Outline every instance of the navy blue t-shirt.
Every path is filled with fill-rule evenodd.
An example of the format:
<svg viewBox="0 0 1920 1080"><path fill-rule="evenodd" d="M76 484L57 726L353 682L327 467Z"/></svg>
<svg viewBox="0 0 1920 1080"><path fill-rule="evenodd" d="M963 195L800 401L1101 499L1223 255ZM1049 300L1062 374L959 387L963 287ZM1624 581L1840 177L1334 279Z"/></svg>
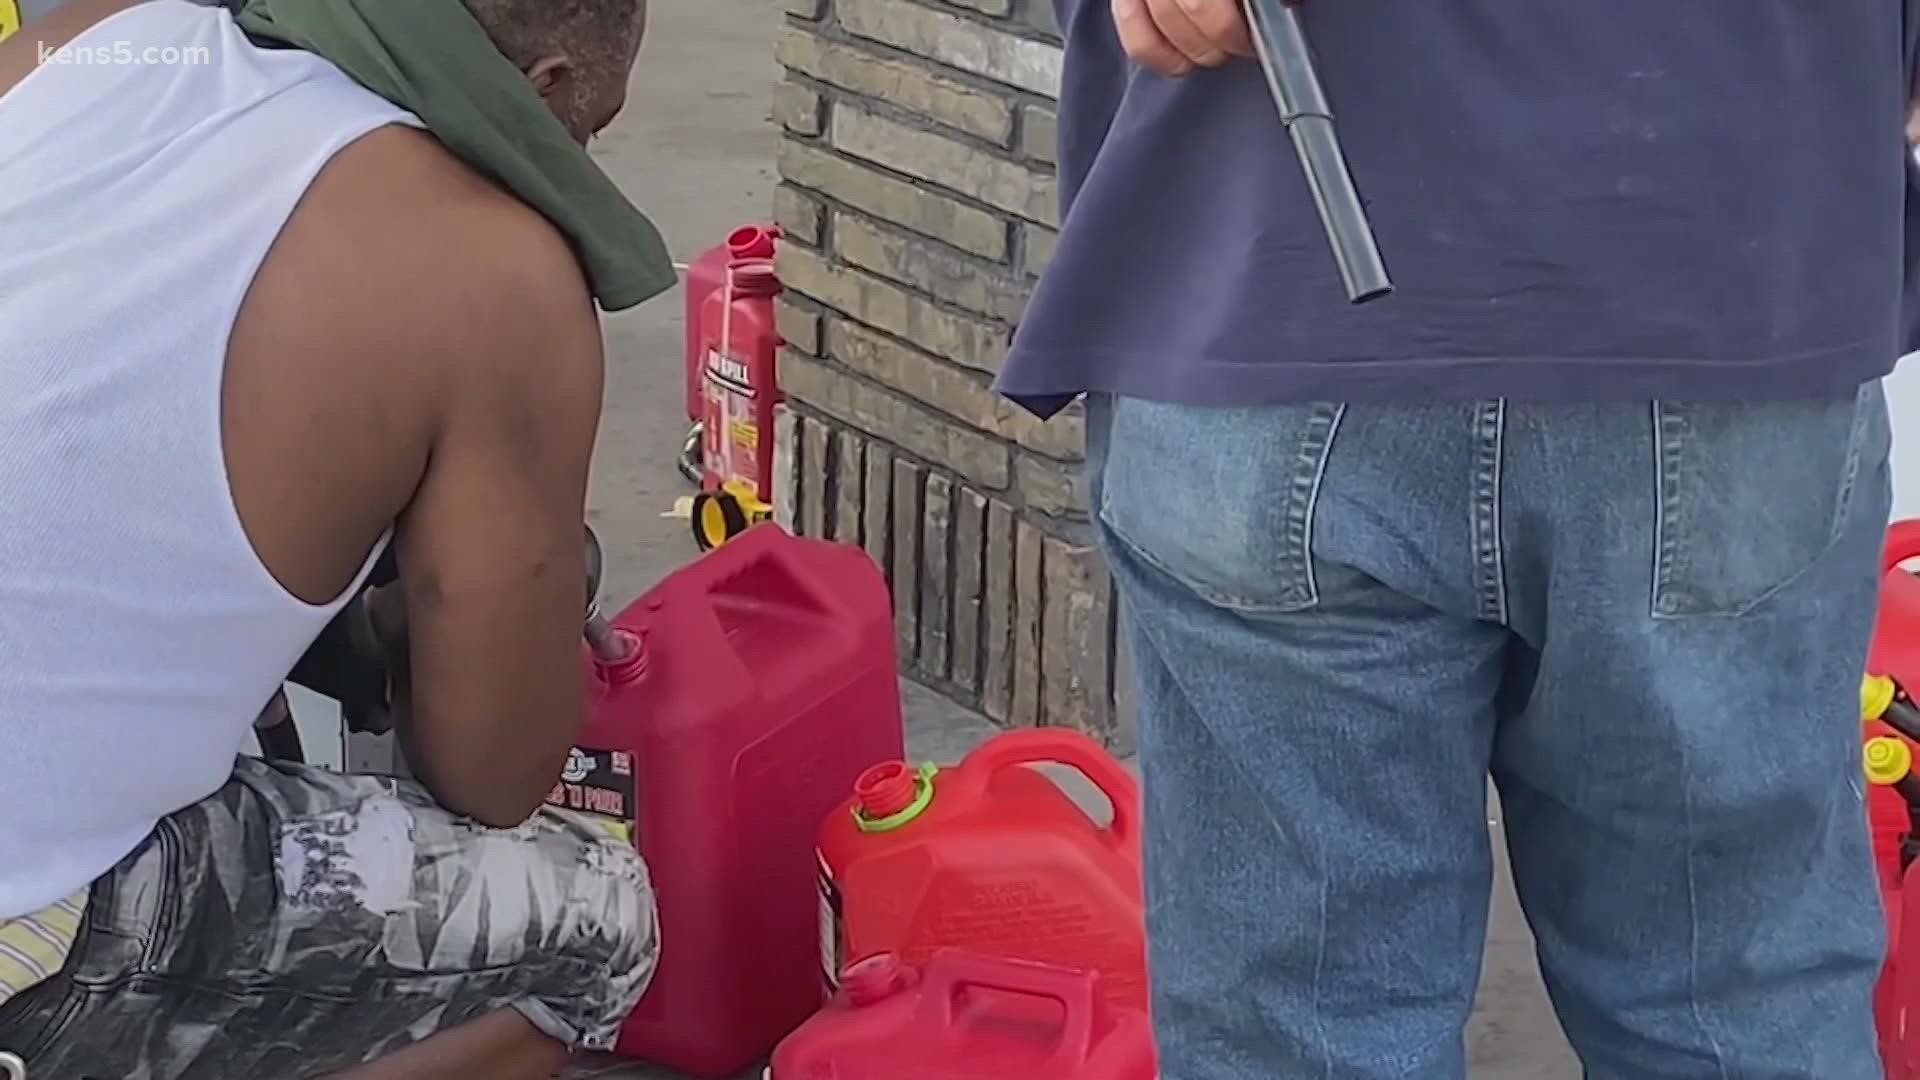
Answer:
<svg viewBox="0 0 1920 1080"><path fill-rule="evenodd" d="M1106 0L1055 0L1068 43L1060 114L1063 224L1055 256L1029 305L998 387L1043 415L1088 389L1197 405L1499 397L1543 400L1712 399L1839 394L1890 370L1902 350L1908 215L1906 0L1311 0L1303 11L1346 152L1398 291L1364 306L1348 304L1310 196L1257 64L1249 61L1169 80L1131 66L1119 47Z"/></svg>

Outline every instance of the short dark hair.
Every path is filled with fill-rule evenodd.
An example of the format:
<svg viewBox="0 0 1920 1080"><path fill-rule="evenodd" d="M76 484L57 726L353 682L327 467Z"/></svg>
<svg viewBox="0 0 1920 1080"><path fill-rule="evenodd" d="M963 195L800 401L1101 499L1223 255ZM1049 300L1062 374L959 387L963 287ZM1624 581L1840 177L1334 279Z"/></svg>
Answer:
<svg viewBox="0 0 1920 1080"><path fill-rule="evenodd" d="M604 62L623 64L629 60L645 18L647 0L461 0L507 59L525 68L546 54L560 49L586 65Z"/></svg>

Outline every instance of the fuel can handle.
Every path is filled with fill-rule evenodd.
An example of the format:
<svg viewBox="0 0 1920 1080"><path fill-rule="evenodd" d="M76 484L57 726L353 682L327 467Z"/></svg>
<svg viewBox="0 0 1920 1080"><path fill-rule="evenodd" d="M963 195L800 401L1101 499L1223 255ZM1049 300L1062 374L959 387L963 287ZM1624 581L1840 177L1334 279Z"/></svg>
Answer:
<svg viewBox="0 0 1920 1080"><path fill-rule="evenodd" d="M1094 1049L1097 1008L1096 977L1090 972L1037 963L994 959L959 949L948 949L937 956L926 972L920 1008L938 1030L951 1030L962 1022L963 995L969 988L1048 1000L1060 1005L1060 1027L1055 1036L1052 1057L1042 1075L1061 1075L1083 1064Z"/></svg>
<svg viewBox="0 0 1920 1080"><path fill-rule="evenodd" d="M1066 765L1082 773L1109 802L1113 817L1108 829L1115 842L1128 847L1140 843L1140 794L1138 781L1094 739L1065 728L1033 728L1007 733L979 747L964 759L959 769L971 780L982 787L995 773L1018 766L1046 764Z"/></svg>

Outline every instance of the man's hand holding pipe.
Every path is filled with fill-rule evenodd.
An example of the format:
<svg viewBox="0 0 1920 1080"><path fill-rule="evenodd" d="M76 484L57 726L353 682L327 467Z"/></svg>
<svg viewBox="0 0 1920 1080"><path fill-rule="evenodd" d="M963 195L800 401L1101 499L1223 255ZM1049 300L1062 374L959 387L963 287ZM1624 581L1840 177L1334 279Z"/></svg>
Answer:
<svg viewBox="0 0 1920 1080"><path fill-rule="evenodd" d="M1136 62L1163 75L1178 76L1199 68L1215 68L1234 58L1254 55L1243 0L1111 0L1113 20L1126 53Z"/></svg>

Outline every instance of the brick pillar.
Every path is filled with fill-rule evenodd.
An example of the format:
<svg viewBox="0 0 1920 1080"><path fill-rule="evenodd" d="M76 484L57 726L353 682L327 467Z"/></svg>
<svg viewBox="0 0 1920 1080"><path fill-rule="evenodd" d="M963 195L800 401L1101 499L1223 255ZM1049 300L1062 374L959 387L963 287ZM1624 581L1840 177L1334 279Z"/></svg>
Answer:
<svg viewBox="0 0 1920 1080"><path fill-rule="evenodd" d="M781 430L793 505L783 510L803 533L863 545L887 572L893 589L902 660L907 673L1010 726L1067 725L1115 742L1113 598L1107 574L1089 540L1081 483L1085 423L1078 407L1044 425L996 396L989 383L1056 236L1055 103L1062 54L1049 0L784 0L788 23L777 50L786 77L776 90L773 115L783 130L774 213L788 237L778 261L783 283L781 380L795 416Z"/></svg>

